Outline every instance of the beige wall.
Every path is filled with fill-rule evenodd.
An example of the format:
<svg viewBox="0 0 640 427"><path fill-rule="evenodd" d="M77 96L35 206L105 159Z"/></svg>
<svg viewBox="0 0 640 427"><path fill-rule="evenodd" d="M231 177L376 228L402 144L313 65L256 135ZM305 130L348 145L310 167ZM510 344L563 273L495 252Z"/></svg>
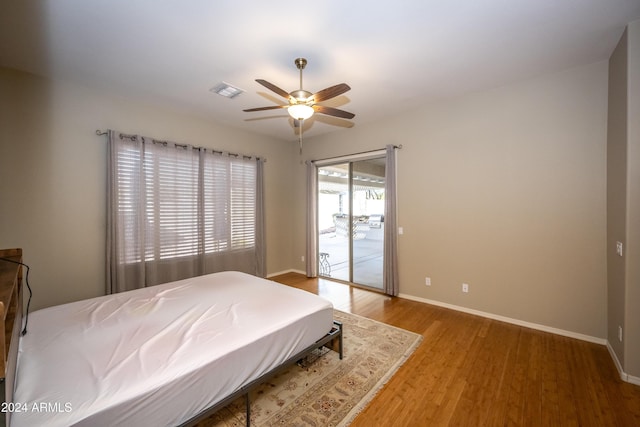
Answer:
<svg viewBox="0 0 640 427"><path fill-rule="evenodd" d="M635 384L640 384L640 310L637 306L640 302L640 20L629 23L628 30L628 121L627 198L626 284L625 319L625 361L624 368L627 374L633 376Z"/></svg>
<svg viewBox="0 0 640 427"><path fill-rule="evenodd" d="M109 128L203 146L267 157L265 171L267 234L267 271L274 272L289 269L291 257L289 241L280 235L290 222L291 211L285 208L289 203L290 166L294 159L290 144L233 129L167 109L158 108L86 88L43 79L15 71L0 68L0 247L23 247L25 260L31 267L30 281L34 291L33 309L104 294L105 284L105 250L106 138L95 135L95 130Z"/></svg>
<svg viewBox="0 0 640 427"><path fill-rule="evenodd" d="M626 246L627 170L627 63L627 32L626 30L609 60L608 120L607 135L607 226L608 304L608 343L615 353L620 364L624 367L624 346L618 337L618 328L625 326L625 275L626 257L619 257L616 252L616 243L621 242Z"/></svg>
<svg viewBox="0 0 640 427"><path fill-rule="evenodd" d="M609 61L609 97L607 148L607 246L608 268L608 341L618 363L623 376L630 376L629 381L640 384L640 311L636 308L640 297L640 264L637 260L640 255L640 121L640 37L640 20L628 25ZM616 254L615 244L620 241L624 247L622 257ZM618 336L619 327L623 328L622 342Z"/></svg>
<svg viewBox="0 0 640 427"><path fill-rule="evenodd" d="M305 144L304 158L319 159L384 147L388 143L404 145L398 156L399 225L405 229L399 239L400 287L401 293L560 329L602 339L606 337L606 144L607 62L602 62L432 105L396 118L390 118L376 123L360 124L345 132L336 132L309 140ZM304 166L297 166L294 246L293 263L301 270L300 254L304 254ZM468 295L460 292L463 281L471 285ZM425 287L425 275L432 278L432 287Z"/></svg>

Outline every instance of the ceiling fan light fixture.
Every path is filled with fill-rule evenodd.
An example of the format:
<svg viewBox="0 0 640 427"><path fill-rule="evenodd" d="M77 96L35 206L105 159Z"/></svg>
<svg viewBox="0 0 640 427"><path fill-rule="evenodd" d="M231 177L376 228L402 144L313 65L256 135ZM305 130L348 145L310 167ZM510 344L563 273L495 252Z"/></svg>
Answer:
<svg viewBox="0 0 640 427"><path fill-rule="evenodd" d="M355 117L355 114L332 107L320 105L319 103L336 97L352 89L346 83L342 83L323 89L316 93L312 93L302 89L302 71L307 63L306 59L302 58L296 58L295 63L300 72L300 89L292 92L287 92L275 85L263 79L255 79L258 83L280 96L288 101L289 105L278 105L263 107L244 109L245 112L252 112L287 108L290 116L295 120L295 127L298 127L298 122L305 120L313 116L315 112L345 119L351 119Z"/></svg>
<svg viewBox="0 0 640 427"><path fill-rule="evenodd" d="M296 104L288 107L288 111L289 115L295 119L300 120L305 120L309 118L314 114L314 110L311 106L304 104Z"/></svg>

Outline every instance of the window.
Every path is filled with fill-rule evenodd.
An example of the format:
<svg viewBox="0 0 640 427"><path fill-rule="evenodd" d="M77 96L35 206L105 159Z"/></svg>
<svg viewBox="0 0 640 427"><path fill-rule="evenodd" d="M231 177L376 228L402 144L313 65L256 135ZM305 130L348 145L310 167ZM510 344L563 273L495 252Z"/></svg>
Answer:
<svg viewBox="0 0 640 427"><path fill-rule="evenodd" d="M265 273L263 178L263 159L218 152L189 146L163 142L137 136L127 136L114 131L108 131L107 259L107 293L113 293L225 270L241 271L263 277Z"/></svg>
<svg viewBox="0 0 640 427"><path fill-rule="evenodd" d="M117 162L118 209L125 236L134 236L142 231L145 239L126 238L121 248L120 258L123 263L141 262L144 252L144 261L152 261L241 249L253 248L255 244L256 161L244 158L197 150L190 147L175 147L147 143L141 151L139 145L126 144L118 151ZM141 231L141 219L145 225Z"/></svg>

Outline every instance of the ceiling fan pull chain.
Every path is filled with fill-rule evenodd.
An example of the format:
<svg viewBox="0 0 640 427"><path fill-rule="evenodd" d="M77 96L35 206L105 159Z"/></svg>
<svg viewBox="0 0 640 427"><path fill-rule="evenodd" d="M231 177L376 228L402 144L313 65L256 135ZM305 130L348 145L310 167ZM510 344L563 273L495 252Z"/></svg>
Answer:
<svg viewBox="0 0 640 427"><path fill-rule="evenodd" d="M299 142L299 155L302 156L302 150L303 130L304 120L302 120L300 121Z"/></svg>

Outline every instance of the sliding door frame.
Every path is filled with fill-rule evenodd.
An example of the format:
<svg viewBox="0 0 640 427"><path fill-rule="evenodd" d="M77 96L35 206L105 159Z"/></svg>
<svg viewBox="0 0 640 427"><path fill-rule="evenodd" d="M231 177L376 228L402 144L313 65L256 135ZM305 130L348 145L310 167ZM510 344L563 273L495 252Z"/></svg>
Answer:
<svg viewBox="0 0 640 427"><path fill-rule="evenodd" d="M319 216L320 202L319 198L320 192L320 181L319 172L320 168L343 164L348 164L348 179L349 209L347 221L348 251L349 266L348 271L348 283L377 291L383 291L384 284L382 282L380 287L368 284L354 282L354 267L353 263L354 249L354 197L354 163L374 159L386 159L387 154L386 150L382 149L373 151L338 157L324 160L319 160L312 163L315 165L316 183L315 193L316 203L316 212L315 216L316 224L314 228L317 235L315 239L316 249L316 254L320 254L319 221ZM319 257L315 260L316 264L316 270L320 277L328 277L319 275L321 270L319 265L320 261ZM385 262L384 257L384 246L383 244L382 259L383 267ZM333 278L333 280L343 280ZM386 179L386 170L385 172L385 181Z"/></svg>

